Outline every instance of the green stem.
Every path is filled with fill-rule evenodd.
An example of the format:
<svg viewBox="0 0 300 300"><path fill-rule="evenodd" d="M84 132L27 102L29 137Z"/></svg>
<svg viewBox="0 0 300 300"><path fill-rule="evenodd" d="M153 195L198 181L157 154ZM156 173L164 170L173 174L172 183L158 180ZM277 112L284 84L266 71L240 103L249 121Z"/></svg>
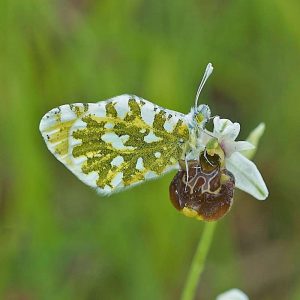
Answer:
<svg viewBox="0 0 300 300"><path fill-rule="evenodd" d="M197 286L201 275L203 271L207 255L210 248L214 233L217 222L209 222L205 223L201 239L199 241L196 252L193 259L189 272L181 298L181 300L193 300L195 296Z"/></svg>

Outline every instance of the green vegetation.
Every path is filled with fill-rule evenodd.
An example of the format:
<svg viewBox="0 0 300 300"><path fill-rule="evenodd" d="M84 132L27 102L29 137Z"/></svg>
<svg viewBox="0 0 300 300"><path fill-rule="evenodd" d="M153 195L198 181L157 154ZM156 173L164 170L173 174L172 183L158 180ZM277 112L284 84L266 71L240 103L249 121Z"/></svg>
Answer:
<svg viewBox="0 0 300 300"><path fill-rule="evenodd" d="M184 217L175 210L169 200L168 187L175 173L108 198L100 197L78 180L48 152L38 130L39 119L51 108L67 103L97 101L125 93L133 93L167 108L187 113L192 105L199 80L207 63L212 62L215 69L200 98L200 102L209 104L214 113L242 123L241 140L261 121L265 122L266 130L255 160L270 190L268 201L260 202L241 192L237 192L231 213L219 222L198 291L198 299L214 299L216 295L232 287L242 288L252 299L300 299L299 246L299 185L297 181L299 144L299 128L300 4L296 1L175 1L110 1L76 1L2 0L0 4L0 25L1 31L0 54L0 144L0 299L179 299L198 240L202 233L203 223Z"/></svg>

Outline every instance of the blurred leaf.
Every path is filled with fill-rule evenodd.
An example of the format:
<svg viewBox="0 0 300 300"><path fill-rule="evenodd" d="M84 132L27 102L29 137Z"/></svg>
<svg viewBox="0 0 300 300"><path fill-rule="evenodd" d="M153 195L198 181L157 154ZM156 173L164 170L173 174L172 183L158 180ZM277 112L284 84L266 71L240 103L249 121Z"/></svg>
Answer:
<svg viewBox="0 0 300 300"><path fill-rule="evenodd" d="M250 159L252 159L254 156L258 148L258 145L261 138L264 133L265 129L265 125L264 123L260 123L249 135L247 139L248 143L249 142L256 147L255 148L250 150L241 151L241 154Z"/></svg>

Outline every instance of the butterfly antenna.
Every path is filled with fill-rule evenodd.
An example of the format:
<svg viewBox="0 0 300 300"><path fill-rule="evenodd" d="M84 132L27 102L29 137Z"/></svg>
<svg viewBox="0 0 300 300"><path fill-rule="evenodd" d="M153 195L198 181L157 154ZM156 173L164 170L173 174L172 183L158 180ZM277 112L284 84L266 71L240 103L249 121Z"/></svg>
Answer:
<svg viewBox="0 0 300 300"><path fill-rule="evenodd" d="M195 110L197 109L198 105L198 99L205 83L211 74L213 70L213 67L211 63L210 62L207 66L202 79L198 88L195 99Z"/></svg>

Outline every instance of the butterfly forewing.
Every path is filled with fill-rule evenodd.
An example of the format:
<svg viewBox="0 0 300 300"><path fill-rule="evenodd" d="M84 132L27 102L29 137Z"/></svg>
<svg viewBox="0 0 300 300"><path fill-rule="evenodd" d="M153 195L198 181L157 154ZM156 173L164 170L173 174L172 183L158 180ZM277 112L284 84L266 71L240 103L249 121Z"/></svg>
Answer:
<svg viewBox="0 0 300 300"><path fill-rule="evenodd" d="M97 103L64 105L52 110L42 118L40 128L49 150L79 178L87 184L97 189L99 193L108 194L139 183L152 178L159 176L177 166L178 160L182 158L189 139L189 130L184 114L162 108L134 95L123 95Z"/></svg>

